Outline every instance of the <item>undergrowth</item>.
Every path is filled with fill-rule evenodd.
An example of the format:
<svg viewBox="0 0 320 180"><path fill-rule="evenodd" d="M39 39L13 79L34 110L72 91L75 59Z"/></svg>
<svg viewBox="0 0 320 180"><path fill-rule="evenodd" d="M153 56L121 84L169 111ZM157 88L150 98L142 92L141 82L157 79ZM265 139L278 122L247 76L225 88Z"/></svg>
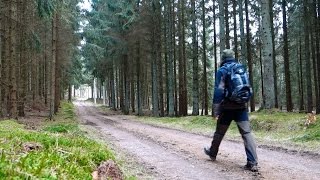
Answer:
<svg viewBox="0 0 320 180"><path fill-rule="evenodd" d="M55 121L48 121L43 124L42 130L34 131L27 130L20 124L12 120L0 121L0 179L92 179L91 174L100 163L109 159L115 160L113 153L107 149L107 147L83 136L76 123L73 105L70 103L63 102L62 107L59 114L55 117ZM29 150L24 147L31 145L37 145L33 150Z"/></svg>

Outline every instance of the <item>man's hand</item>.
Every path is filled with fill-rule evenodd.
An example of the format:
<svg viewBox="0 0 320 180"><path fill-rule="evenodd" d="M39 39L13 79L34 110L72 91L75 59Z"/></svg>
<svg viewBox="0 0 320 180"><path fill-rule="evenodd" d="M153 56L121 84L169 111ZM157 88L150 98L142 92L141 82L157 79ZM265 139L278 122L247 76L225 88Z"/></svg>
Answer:
<svg viewBox="0 0 320 180"><path fill-rule="evenodd" d="M213 114L215 119L218 120L220 115L221 115L221 108L220 103L216 104L213 104Z"/></svg>

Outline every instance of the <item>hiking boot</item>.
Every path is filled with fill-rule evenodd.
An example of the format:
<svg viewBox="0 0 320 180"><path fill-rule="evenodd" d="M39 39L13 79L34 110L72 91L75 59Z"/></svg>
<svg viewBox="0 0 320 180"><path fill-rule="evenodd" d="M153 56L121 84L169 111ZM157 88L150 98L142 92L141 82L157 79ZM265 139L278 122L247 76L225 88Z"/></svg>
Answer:
<svg viewBox="0 0 320 180"><path fill-rule="evenodd" d="M216 156L212 155L212 152L211 154L210 148L206 147L204 149L205 154L209 156L212 161L215 161L216 160Z"/></svg>
<svg viewBox="0 0 320 180"><path fill-rule="evenodd" d="M253 164L247 163L244 167L245 170L249 170L253 172L258 172L258 166L255 164Z"/></svg>

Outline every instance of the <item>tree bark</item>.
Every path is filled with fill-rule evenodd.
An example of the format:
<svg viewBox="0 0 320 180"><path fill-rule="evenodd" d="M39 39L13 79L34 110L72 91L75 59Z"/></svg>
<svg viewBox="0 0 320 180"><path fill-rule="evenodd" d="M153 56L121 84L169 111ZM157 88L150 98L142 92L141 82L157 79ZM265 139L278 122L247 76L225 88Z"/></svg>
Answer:
<svg viewBox="0 0 320 180"><path fill-rule="evenodd" d="M179 4L178 9L178 21L179 19L178 26L178 36L179 40L178 53L179 54L178 59L178 70L179 88L179 116L183 116L183 108L184 103L183 94L183 88L184 84L183 79L184 81L183 74L183 43L184 43L182 39L183 39L182 36L182 9L183 3L182 5L182 0L179 0L178 3Z"/></svg>
<svg viewBox="0 0 320 180"><path fill-rule="evenodd" d="M170 11L172 15L171 19L173 20L171 21L172 33L171 40L173 52L173 84L174 88L173 93L174 91L174 115L178 116L178 96L177 79L177 55L176 38L176 33L177 35L176 28L176 19L177 17L175 9L176 9L176 4L173 0L171 9Z"/></svg>
<svg viewBox="0 0 320 180"><path fill-rule="evenodd" d="M216 0L213 0L213 30L214 42L213 46L214 50L213 48L214 54L214 77L216 73L218 68L218 64L217 51L217 34L216 30L217 32L216 27L216 3L215 5Z"/></svg>
<svg viewBox="0 0 320 180"><path fill-rule="evenodd" d="M274 80L274 84L275 100L275 108L277 108L279 107L278 102L279 104L278 95L278 82L277 67L276 58L275 41L274 25L273 18L274 18L273 11L273 0L269 0L270 2L270 13L271 27L272 41L273 59L273 65L274 73L273 71Z"/></svg>
<svg viewBox="0 0 320 180"><path fill-rule="evenodd" d="M141 75L140 65L141 67L140 62L140 41L138 40L136 44L137 52L137 104L138 112L138 116L142 116L143 115L142 108L142 95L141 80L140 73Z"/></svg>
<svg viewBox="0 0 320 180"><path fill-rule="evenodd" d="M262 0L261 4L262 14L262 26L263 30L262 43L262 56L264 68L264 72L263 76L264 82L265 102L265 107L266 109L270 109L275 107L275 104L274 79L272 75L273 73L273 62L272 58L273 54L272 45L271 26L270 15L270 1L268 0Z"/></svg>
<svg viewBox="0 0 320 180"><path fill-rule="evenodd" d="M215 77L217 72L218 66L217 49L217 40L216 19L216 0L213 0L213 29L213 35L214 39L213 46L214 62L214 72L213 76ZM211 108L212 114L212 118L214 115L213 111L214 113L213 98L211 104L212 106L212 110ZM211 92L212 94L214 93L212 92Z"/></svg>
<svg viewBox="0 0 320 180"><path fill-rule="evenodd" d="M299 103L299 112L303 112L305 110L304 99L304 87L303 89L304 85L303 73L302 60L302 43L301 36L299 36L299 54L298 52L300 72L299 75L300 75L299 80L300 81L299 86L299 96L300 94Z"/></svg>
<svg viewBox="0 0 320 180"><path fill-rule="evenodd" d="M1 2L0 5L0 117L3 117L3 110L5 105L4 102L3 92L5 92L5 79L3 73L4 75L4 68L3 70L5 59L5 49L6 37L5 35L6 31L6 27L5 22L6 24L5 10L6 4L3 2Z"/></svg>
<svg viewBox="0 0 320 180"><path fill-rule="evenodd" d="M314 24L315 20L313 12L312 14L312 18L310 18L312 23L311 22L312 26L310 28L310 35L311 43L310 41L311 47L311 53L312 63L313 79L314 85L315 103L315 104L316 109L319 104L320 104L319 100L318 87L317 70L316 55L316 49L315 45L316 41L316 36L315 27L316 25ZM313 10L313 7L310 7L311 10Z"/></svg>
<svg viewBox="0 0 320 180"><path fill-rule="evenodd" d="M219 26L220 32L219 30L220 40L220 51L224 50L226 47L226 38L225 27L224 10L224 0L219 0Z"/></svg>
<svg viewBox="0 0 320 180"><path fill-rule="evenodd" d="M225 37L226 43L226 49L230 49L230 34L229 19L229 7L228 9L229 0L224 0L224 9L225 15L224 13L225 25L225 35L226 39Z"/></svg>
<svg viewBox="0 0 320 180"><path fill-rule="evenodd" d="M203 35L202 40L203 52L202 57L203 55L203 78L204 84L203 89L204 97L203 95L204 101L203 99L204 103L205 115L208 115L208 90L207 73L207 61L206 48L207 50L206 41L206 24L205 13L206 15L205 6L205 2L206 1L202 0L202 17Z"/></svg>
<svg viewBox="0 0 320 180"><path fill-rule="evenodd" d="M303 2L304 16L304 32L305 38L304 36L305 46L304 52L305 54L305 61L306 75L305 77L307 90L307 106L306 111L309 113L311 113L313 106L312 90L311 73L310 69L311 69L310 49L310 32L309 27L310 29L309 23L309 19L310 17L308 0L304 0Z"/></svg>
<svg viewBox="0 0 320 180"><path fill-rule="evenodd" d="M289 54L288 41L288 37L287 22L286 1L287 0L282 0L282 4L283 20L283 29L284 35L283 33L284 43L284 55L283 53L284 61L285 76L286 92L286 103L288 113L293 111L292 99L291 94L291 89L290 70Z"/></svg>
<svg viewBox="0 0 320 180"><path fill-rule="evenodd" d="M246 28L247 32L246 37L247 49L246 47L247 52L247 56L248 66L249 77L252 87L254 86L253 81L253 65L252 60L251 47L250 32L249 15L248 0L245 0L246 19ZM251 112L255 111L255 96L253 92L251 99L250 100L250 110Z"/></svg>
<svg viewBox="0 0 320 180"><path fill-rule="evenodd" d="M27 90L27 81L28 83L27 76L27 63L28 65L27 58L27 48L25 44L26 40L26 34L25 29L27 29L26 25L27 24L23 23L21 28L20 29L20 39L21 37L20 44L20 71L19 76L20 74L19 83L19 97L18 114L20 117L24 117L25 115L25 106ZM20 23L25 22L27 21L26 16L27 16L26 12L27 6L27 1L25 0L20 2L21 4L21 8Z"/></svg>
<svg viewBox="0 0 320 180"><path fill-rule="evenodd" d="M233 20L234 26L233 24L234 30L234 46L235 58L238 59L238 43L237 28L237 10L236 12L237 5L237 1L235 0L231 1L233 2Z"/></svg>
<svg viewBox="0 0 320 180"><path fill-rule="evenodd" d="M123 110L124 108L124 114L127 115L129 114L129 103L130 105L129 98L130 100L129 95L129 85L128 70L129 72L128 65L129 67L128 60L128 56L126 53L124 56L123 54L124 62L124 74L123 72L124 79L123 84L124 82L124 105Z"/></svg>
<svg viewBox="0 0 320 180"><path fill-rule="evenodd" d="M198 68L198 47L197 36L196 17L196 13L195 0L191 0L191 6L192 14L191 12L192 24L192 28L191 26L192 32L192 46L193 50L192 54L193 70L193 90L192 94L193 98L193 108L192 115L199 115L199 87Z"/></svg>
<svg viewBox="0 0 320 180"><path fill-rule="evenodd" d="M10 4L10 11L9 15L11 19L10 20L10 25L9 29L10 33L10 68L10 82L9 91L10 93L9 98L10 104L9 109L9 113L10 117L16 119L18 118L17 107L17 79L16 81L17 58L16 53L17 53L16 49L17 39L17 32L16 23L18 19L17 18L17 2L15 1L11 1Z"/></svg>
<svg viewBox="0 0 320 180"><path fill-rule="evenodd" d="M61 26L60 21L60 12L59 10L56 14L55 19L56 17L56 29L55 27L56 35L56 43L55 41L56 47L56 52L55 69L55 88L54 109L54 113L57 113L59 109L60 103L60 96L61 92L60 87L61 76L62 60L62 56L61 51L62 43L60 39L60 32L59 30Z"/></svg>
<svg viewBox="0 0 320 180"><path fill-rule="evenodd" d="M116 107L116 89L115 85L114 66L113 61L115 60L111 59L110 64L110 81L111 97L111 108L114 110L118 109Z"/></svg>
<svg viewBox="0 0 320 180"><path fill-rule="evenodd" d="M240 36L241 50L240 61L244 61L246 58L246 50L245 35L244 28L243 7L243 0L238 0L239 8L239 18L240 32Z"/></svg>
<svg viewBox="0 0 320 180"><path fill-rule="evenodd" d="M172 1L170 0L168 0L168 6L167 8L169 16L168 19L168 48L169 46L168 53L168 102L169 100L168 105L169 105L168 110L168 116L172 117L173 116L174 116L174 74L174 60L172 36L173 36L173 28L172 15L173 17L172 8Z"/></svg>
<svg viewBox="0 0 320 180"><path fill-rule="evenodd" d="M159 53L158 56L159 56L158 59L158 63L157 61L158 65L159 73L158 72L159 78L158 78L159 80L159 100L160 116L163 117L164 117L164 96L163 79L164 79L163 76L163 66L161 57L161 53ZM162 47L158 48L161 49L161 48Z"/></svg>
<svg viewBox="0 0 320 180"><path fill-rule="evenodd" d="M183 85L182 89L183 107L182 111L184 116L187 116L188 114L188 101L187 84L187 66L186 49L186 43L185 36L186 38L185 31L185 8L184 3L185 5L185 0L182 0L182 25L181 29L182 33L182 51L183 75Z"/></svg>
<svg viewBox="0 0 320 180"><path fill-rule="evenodd" d="M317 69L318 93L319 99L320 99L320 0L318 0L316 3L316 0L314 0L314 5L317 6L318 17L316 13L315 16L315 26L316 42L316 53L317 61L316 59L317 65ZM319 100L317 100L316 113L319 114L320 114L320 100Z"/></svg>
<svg viewBox="0 0 320 180"><path fill-rule="evenodd" d="M179 115L181 116L185 116L188 114L187 96L185 95L186 87L185 76L186 78L185 71L185 42L184 37L185 39L184 30L185 32L184 25L184 0L179 0L179 22L178 27L179 47L179 73L178 71L179 79Z"/></svg>
<svg viewBox="0 0 320 180"><path fill-rule="evenodd" d="M56 66L56 57L57 37L57 15L56 12L53 16L52 23L52 54L51 71L51 75L50 82L51 80L50 95L50 110L49 117L51 121L55 112L54 110L55 106L55 82L56 70L55 72Z"/></svg>

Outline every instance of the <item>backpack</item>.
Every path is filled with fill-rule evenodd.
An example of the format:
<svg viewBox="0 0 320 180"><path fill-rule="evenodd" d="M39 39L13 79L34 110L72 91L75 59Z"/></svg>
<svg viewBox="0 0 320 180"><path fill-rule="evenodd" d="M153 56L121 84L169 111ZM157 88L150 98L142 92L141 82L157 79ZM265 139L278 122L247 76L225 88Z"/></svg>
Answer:
<svg viewBox="0 0 320 180"><path fill-rule="evenodd" d="M230 101L235 102L239 104L247 103L250 99L252 95L252 90L248 76L248 74L243 64L237 63L232 63L227 65L227 69L226 88L226 96Z"/></svg>

